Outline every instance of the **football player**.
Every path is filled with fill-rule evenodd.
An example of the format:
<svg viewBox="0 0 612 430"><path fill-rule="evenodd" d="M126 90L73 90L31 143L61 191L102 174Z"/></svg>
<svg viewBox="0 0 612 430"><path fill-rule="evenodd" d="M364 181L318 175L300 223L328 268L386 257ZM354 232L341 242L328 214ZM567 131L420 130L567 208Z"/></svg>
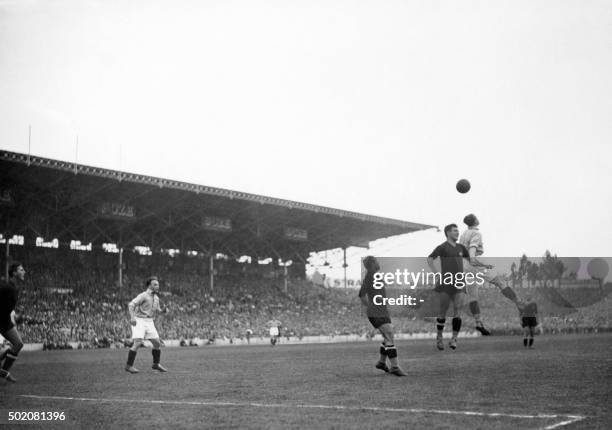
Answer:
<svg viewBox="0 0 612 430"><path fill-rule="evenodd" d="M140 371L134 367L134 363L137 353L138 348L143 345L143 340L148 339L152 343L153 347L152 351L153 361L152 369L162 372L167 372L166 368L160 364L161 350L161 342L157 331L154 324L154 317L156 312L161 311L160 302L158 294L159 290L159 281L157 277L149 277L146 282L147 290L140 294L130 302L128 306L132 328L132 336L133 344L129 351L125 370L130 373L137 373Z"/></svg>
<svg viewBox="0 0 612 430"><path fill-rule="evenodd" d="M279 342L281 334L280 333L281 322L275 319L268 321L270 340L271 345L274 346Z"/></svg>
<svg viewBox="0 0 612 430"><path fill-rule="evenodd" d="M26 273L21 263L15 262L9 266L9 275L8 282L0 282L0 334L11 344L11 348L6 348L0 351L0 361L2 364L0 368L0 378L10 382L16 382L16 379L9 372L12 366L17 359L19 353L23 347L23 342L19 333L15 327L15 309L18 299L18 284L23 282Z"/></svg>
<svg viewBox="0 0 612 430"><path fill-rule="evenodd" d="M473 214L469 214L464 217L464 222L468 228L460 236L459 243L467 248L469 255L465 265L467 272L480 273L484 280L496 286L505 297L509 299L519 308L518 299L514 290L510 287L503 284L502 277L493 271L494 266L483 262L478 258L484 253L483 240L481 232L479 230L479 219ZM485 328L480 316L480 310L478 300L478 283L473 283L466 287L469 303L470 310L475 320L477 330L483 335L490 335L490 332Z"/></svg>
<svg viewBox="0 0 612 430"><path fill-rule="evenodd" d="M375 367L386 372L399 376L408 376L398 364L397 351L394 342L393 328L386 304L376 304L374 298L376 296L386 297L385 287L378 289L374 288L374 274L380 270L380 265L374 256L368 256L362 261L366 271L359 294L360 299L365 308L368 319L374 328L380 331L383 337L383 342L379 350L380 354L379 360ZM387 366L387 358L391 366Z"/></svg>
<svg viewBox="0 0 612 430"><path fill-rule="evenodd" d="M535 330L538 324L537 317L537 304L527 298L526 302L519 302L519 311L521 319L521 323L523 330L523 343L525 348L533 348Z"/></svg>
<svg viewBox="0 0 612 430"><path fill-rule="evenodd" d="M445 283L444 280L447 274L451 274L450 279L454 279L458 273L463 274L463 259L468 256L468 251L464 246L457 242L459 235L459 231L456 224L449 224L443 229L447 240L440 245L436 247L428 257L427 261L430 268L433 273L439 272L434 264L435 259L440 258L442 281L436 285L435 290L439 295L440 303L438 315L436 320L437 338L436 346L440 350L444 350L443 337L443 333L445 325L447 312L451 303L453 306L452 333L452 337L449 343L449 347L454 350L457 346L457 339L462 323L460 312L465 294L465 288L457 288L454 283Z"/></svg>

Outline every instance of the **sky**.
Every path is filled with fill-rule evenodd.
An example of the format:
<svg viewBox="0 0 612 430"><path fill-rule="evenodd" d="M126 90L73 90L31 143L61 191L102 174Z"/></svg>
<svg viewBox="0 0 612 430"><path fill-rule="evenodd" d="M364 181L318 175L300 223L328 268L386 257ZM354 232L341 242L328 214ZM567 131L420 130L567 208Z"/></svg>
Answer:
<svg viewBox="0 0 612 430"><path fill-rule="evenodd" d="M87 164L256 193L439 226L453 222L459 224L468 212L479 215L487 256L542 255L546 249L564 256L608 256L612 237L612 2L591 0L422 1L275 0L171 1L0 0L0 148ZM442 233L432 230L374 243L372 252L398 256L425 256L444 239ZM469 178L473 190L462 196L453 188L459 178ZM33 128L29 150L28 128Z"/></svg>

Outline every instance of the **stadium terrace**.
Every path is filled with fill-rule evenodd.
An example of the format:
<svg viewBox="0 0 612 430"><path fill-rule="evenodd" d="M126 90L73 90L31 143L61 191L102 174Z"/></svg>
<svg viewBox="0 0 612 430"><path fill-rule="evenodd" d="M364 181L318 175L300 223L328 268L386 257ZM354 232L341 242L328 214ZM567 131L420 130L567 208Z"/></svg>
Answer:
<svg viewBox="0 0 612 430"><path fill-rule="evenodd" d="M370 215L288 200L67 162L7 151L0 151L0 231L5 248L5 258L9 259L11 246L64 247L80 251L98 249L117 254L120 262L124 251L130 251L145 255L159 253L209 256L211 265L214 256L221 254L237 259L247 256L261 260L272 259L282 262L291 262L303 268L310 253L330 249L357 246L367 247L370 241L437 227L429 225Z"/></svg>

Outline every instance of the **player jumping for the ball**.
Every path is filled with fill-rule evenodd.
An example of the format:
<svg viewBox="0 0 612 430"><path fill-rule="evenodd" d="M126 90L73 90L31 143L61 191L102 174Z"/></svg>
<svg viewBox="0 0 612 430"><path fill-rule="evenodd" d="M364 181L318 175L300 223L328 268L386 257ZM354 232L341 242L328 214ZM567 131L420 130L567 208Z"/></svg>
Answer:
<svg viewBox="0 0 612 430"><path fill-rule="evenodd" d="M380 265L374 256L368 256L362 261L366 271L359 294L362 303L365 308L368 319L375 329L379 330L383 337L383 342L379 350L380 354L380 358L375 367L386 372L399 376L408 376L398 364L397 351L394 342L393 328L386 304L375 304L374 296L379 296L386 297L385 287L378 289L374 288L374 274L380 270ZM386 366L388 358L391 367Z"/></svg>
<svg viewBox="0 0 612 430"><path fill-rule="evenodd" d="M157 311L161 311L160 302L158 294L159 290L159 282L157 277L149 277L146 282L147 290L140 294L129 303L128 307L131 319L133 344L129 350L127 362L125 370L130 373L137 373L140 371L133 366L137 353L138 348L143 345L143 340L148 339L152 343L153 347L152 351L153 361L152 369L162 372L168 371L160 364L161 348L161 342L157 331L154 324L154 316Z"/></svg>
<svg viewBox="0 0 612 430"><path fill-rule="evenodd" d="M447 274L451 274L451 279L455 279L456 275L459 273L463 274L463 259L468 256L468 250L462 245L457 242L459 235L459 231L456 224L449 224L443 229L447 240L443 243L436 247L428 257L427 262L433 274L438 271L434 264L435 259L440 258L441 274L441 279L445 279ZM451 302L453 306L452 333L452 337L449 343L449 347L454 350L457 346L457 337L462 324L462 320L460 316L460 310L463 304L463 298L465 294L465 288L458 289L452 282L452 284L441 282L436 285L435 290L439 295L440 303L439 312L436 320L437 338L436 346L440 350L444 350L443 333L446 321L446 315Z"/></svg>
<svg viewBox="0 0 612 430"><path fill-rule="evenodd" d="M519 309L518 299L513 289L509 286L505 286L500 276L492 272L493 266L480 261L478 257L482 255L484 251L482 235L478 228L479 224L478 218L473 214L468 214L463 220L468 228L460 236L459 243L466 247L469 253L469 257L466 263L466 271L474 273L480 273L484 280L496 286L507 299L511 300ZM478 300L478 285L474 283L466 287L469 298L469 304L470 310L475 320L476 328L483 335L490 335L490 332L485 328L480 316L480 310Z"/></svg>
<svg viewBox="0 0 612 430"><path fill-rule="evenodd" d="M15 262L9 266L9 281L0 283L0 334L11 343L11 348L0 350L0 361L2 364L0 370L0 378L10 382L16 382L16 379L9 372L12 366L17 359L19 353L23 347L23 342L19 333L15 327L13 320L14 311L18 300L18 283L23 282L26 273L21 263Z"/></svg>

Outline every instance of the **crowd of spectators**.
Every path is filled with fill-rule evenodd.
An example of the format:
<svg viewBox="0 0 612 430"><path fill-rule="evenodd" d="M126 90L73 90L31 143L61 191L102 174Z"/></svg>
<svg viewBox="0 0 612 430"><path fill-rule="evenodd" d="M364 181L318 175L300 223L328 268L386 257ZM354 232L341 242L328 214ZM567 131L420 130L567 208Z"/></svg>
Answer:
<svg viewBox="0 0 612 430"><path fill-rule="evenodd" d="M282 271L270 266L248 265L247 270L235 265L219 264L213 289L203 264L168 258L148 261L146 256L134 256L124 271L123 286L118 286L116 269L100 258L92 258L57 256L53 259L48 258L49 250L27 254L24 264L28 273L26 283L21 290L18 308L23 320L19 327L25 341L29 343L43 343L45 349L119 347L128 344L131 331L127 306L130 300L145 289L143 280L153 273L161 279L160 298L167 311L157 316L156 325L162 339L177 339L185 346L212 343L222 338L233 343L236 339L245 339L248 330L252 338L267 337L268 321L275 318L283 323L282 334L286 337L321 335L335 336L349 334L367 337L374 333L363 312L355 289L326 288L293 276L285 286ZM530 298L539 304L542 331L551 333L601 331L612 331L612 302L605 291L588 290L588 294L600 296L588 299L588 306L572 306L572 302L583 304L585 291L569 292L565 301L558 300L545 290L535 288L529 291ZM489 328L498 333L515 333L520 329L518 313L512 304L495 289L483 288L479 297L483 318ZM404 333L426 333L434 331L435 306L419 308L407 308L394 313L393 318L396 331ZM435 294L417 289L416 293L435 303ZM468 332L474 327L467 312L464 327ZM519 296L527 294L519 290Z"/></svg>

